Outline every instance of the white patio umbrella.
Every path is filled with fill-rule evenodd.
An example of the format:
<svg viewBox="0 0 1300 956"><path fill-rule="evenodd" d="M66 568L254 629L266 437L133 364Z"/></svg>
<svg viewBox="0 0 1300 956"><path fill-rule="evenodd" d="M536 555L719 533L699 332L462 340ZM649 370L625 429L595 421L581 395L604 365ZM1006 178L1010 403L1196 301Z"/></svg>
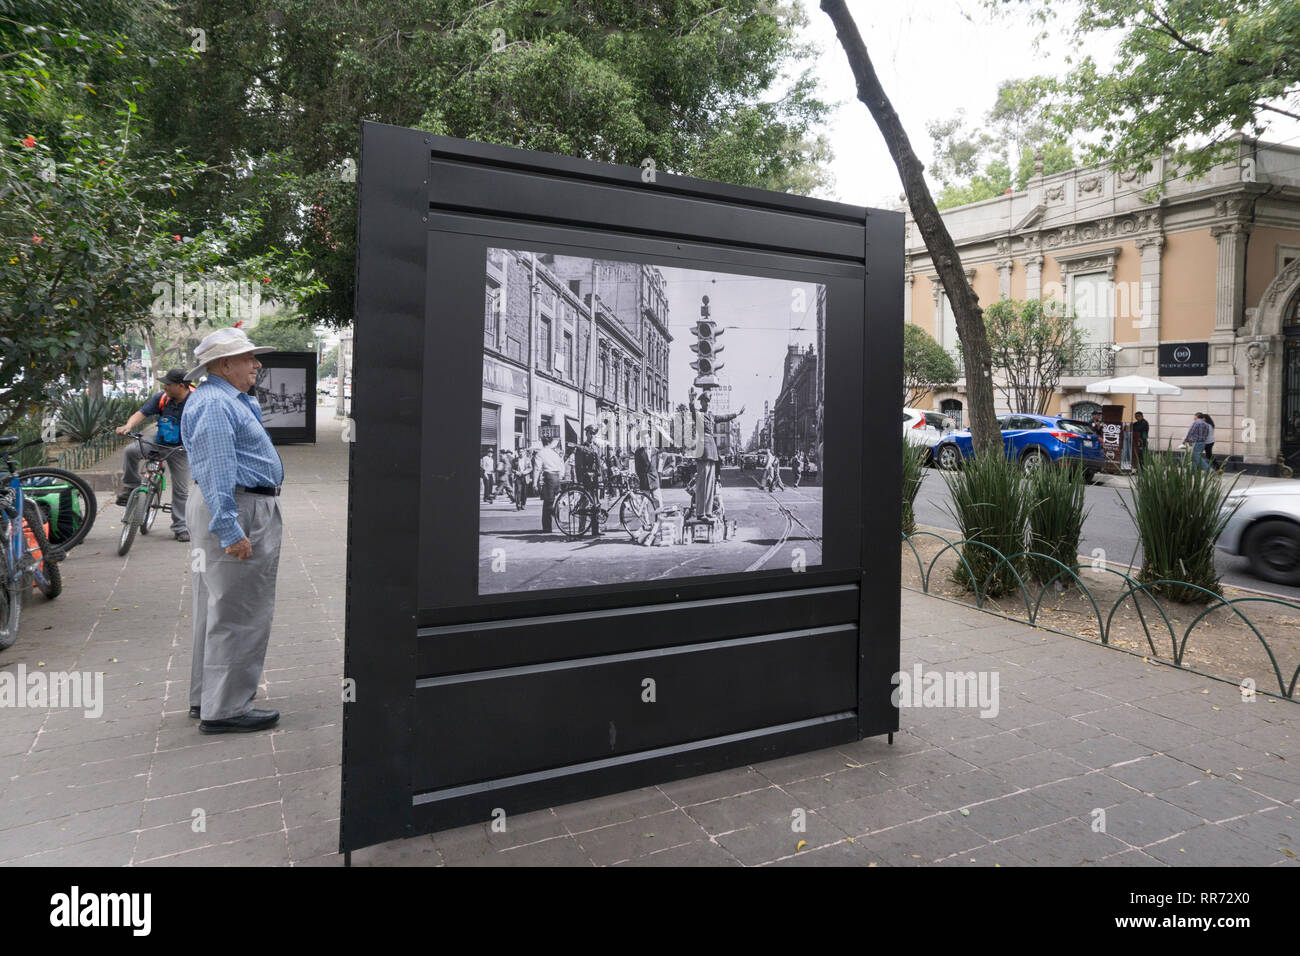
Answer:
<svg viewBox="0 0 1300 956"><path fill-rule="evenodd" d="M1087 386L1086 392L1095 394L1164 395L1181 395L1180 387L1155 379L1134 375L1130 375L1098 381Z"/></svg>

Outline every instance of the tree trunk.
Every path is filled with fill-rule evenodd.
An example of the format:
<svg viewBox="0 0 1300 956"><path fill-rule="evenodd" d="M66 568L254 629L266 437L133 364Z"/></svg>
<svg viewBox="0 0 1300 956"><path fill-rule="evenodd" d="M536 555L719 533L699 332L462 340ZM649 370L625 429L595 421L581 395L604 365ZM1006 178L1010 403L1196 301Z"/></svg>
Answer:
<svg viewBox="0 0 1300 956"><path fill-rule="evenodd" d="M954 312L965 365L970 428L976 449L1001 452L1002 442L995 415L990 352L979 302L962 268L960 258L923 177L923 166L916 156L900 120L882 86L858 30L842 0L821 0L821 9L832 19L856 80L859 99L868 107L884 138L898 170L913 215Z"/></svg>

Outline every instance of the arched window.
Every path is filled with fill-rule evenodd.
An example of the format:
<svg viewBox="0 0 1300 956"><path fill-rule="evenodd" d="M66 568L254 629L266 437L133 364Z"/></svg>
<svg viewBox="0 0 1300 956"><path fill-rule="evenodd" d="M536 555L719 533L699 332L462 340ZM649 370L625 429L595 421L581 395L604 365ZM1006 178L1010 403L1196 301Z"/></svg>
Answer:
<svg viewBox="0 0 1300 956"><path fill-rule="evenodd" d="M940 412L954 421L958 429L963 428L962 418L963 412L963 404L961 400L955 399L945 399L940 404Z"/></svg>
<svg viewBox="0 0 1300 956"><path fill-rule="evenodd" d="M1101 405L1095 402L1089 401L1082 401L1071 404L1070 414L1073 419L1086 422L1090 422L1093 414L1101 412Z"/></svg>

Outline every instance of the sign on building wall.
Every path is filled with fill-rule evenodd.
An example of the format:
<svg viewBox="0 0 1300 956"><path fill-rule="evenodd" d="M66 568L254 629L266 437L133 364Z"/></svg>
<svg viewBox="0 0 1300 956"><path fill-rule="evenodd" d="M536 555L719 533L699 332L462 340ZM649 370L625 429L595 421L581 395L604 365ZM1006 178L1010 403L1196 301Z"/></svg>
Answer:
<svg viewBox="0 0 1300 956"><path fill-rule="evenodd" d="M1164 343L1159 346L1159 375L1163 377L1184 376L1202 376L1208 373L1208 342L1197 343Z"/></svg>

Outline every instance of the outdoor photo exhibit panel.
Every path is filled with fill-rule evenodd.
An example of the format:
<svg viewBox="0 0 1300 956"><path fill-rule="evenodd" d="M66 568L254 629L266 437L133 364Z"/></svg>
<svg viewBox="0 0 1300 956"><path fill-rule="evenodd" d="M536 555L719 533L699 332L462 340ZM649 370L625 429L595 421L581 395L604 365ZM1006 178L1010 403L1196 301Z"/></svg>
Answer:
<svg viewBox="0 0 1300 956"><path fill-rule="evenodd" d="M258 372L255 392L261 409L263 422L274 444L315 442L316 386L316 354L312 352L284 352L276 351L258 356L262 367Z"/></svg>
<svg viewBox="0 0 1300 956"><path fill-rule="evenodd" d="M894 731L890 678L898 669L899 454L894 408L901 390L901 216L669 176L643 183L638 170L474 144L365 123L361 154L346 664L354 699L345 699L341 849L346 849Z"/></svg>

